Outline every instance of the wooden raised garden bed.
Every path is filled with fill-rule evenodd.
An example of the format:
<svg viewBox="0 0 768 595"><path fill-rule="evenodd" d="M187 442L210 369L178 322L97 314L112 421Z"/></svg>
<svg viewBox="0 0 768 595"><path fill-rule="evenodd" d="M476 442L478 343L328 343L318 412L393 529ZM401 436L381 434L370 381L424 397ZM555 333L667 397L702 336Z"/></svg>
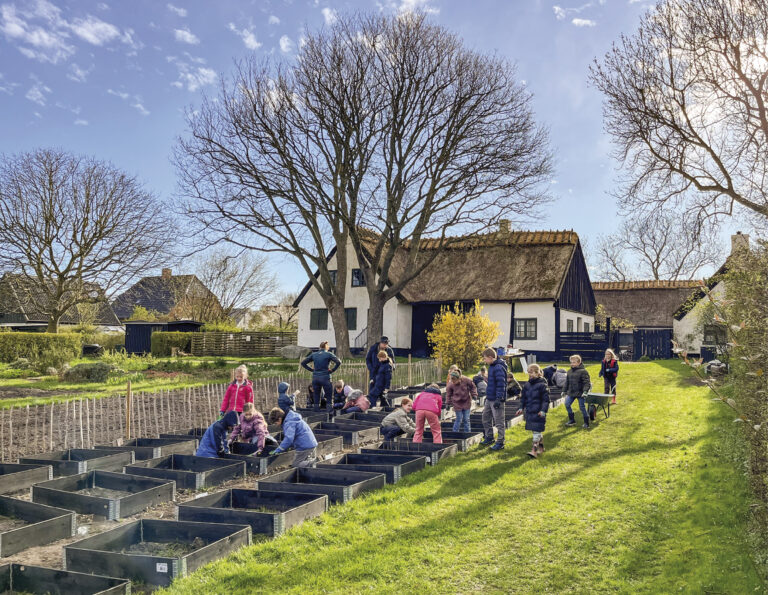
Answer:
<svg viewBox="0 0 768 595"><path fill-rule="evenodd" d="M146 461L140 461L125 467L126 474L152 477L176 481L176 489L190 489L195 490L214 485L232 479L245 476L245 464L241 461L174 454Z"/></svg>
<svg viewBox="0 0 768 595"><path fill-rule="evenodd" d="M144 519L125 524L109 531L84 539L64 547L65 564L67 569L83 572L94 572L105 575L122 577L152 585L167 586L176 578L186 576L209 562L225 556L251 542L251 531L249 526L226 524Z"/></svg>
<svg viewBox="0 0 768 595"><path fill-rule="evenodd" d="M256 486L259 490L268 491L295 492L327 495L331 503L344 503L363 492L381 488L386 484L384 474L338 469L295 468L280 472L258 481Z"/></svg>
<svg viewBox="0 0 768 595"><path fill-rule="evenodd" d="M456 443L460 452L464 452L472 446L481 442L484 435L480 432L464 432L442 431L442 438L444 443ZM432 443L433 437L431 431L424 431L423 438L424 443ZM396 437L395 441L401 442L406 441L411 442L413 439L402 435Z"/></svg>
<svg viewBox="0 0 768 595"><path fill-rule="evenodd" d="M173 454L183 454L194 455L197 447L197 439L190 437L185 439L165 439L139 438L126 441L122 446L100 445L95 446L96 449L123 451L133 451L135 454L135 460L145 460Z"/></svg>
<svg viewBox="0 0 768 595"><path fill-rule="evenodd" d="M76 475L63 477L31 486L33 502L64 507L82 514L90 514L104 516L108 520L114 520L137 513L157 504L173 500L175 496L175 487L172 481L96 470Z"/></svg>
<svg viewBox="0 0 768 595"><path fill-rule="evenodd" d="M0 593L37 594L98 595L131 595L131 584L128 580L77 572L18 564L0 565Z"/></svg>
<svg viewBox="0 0 768 595"><path fill-rule="evenodd" d="M57 540L73 536L76 529L75 515L72 511L31 502L24 501L0 495L0 556L9 556L30 547L45 545Z"/></svg>
<svg viewBox="0 0 768 595"><path fill-rule="evenodd" d="M28 464L0 463L0 494L5 494L14 492L24 490L34 484L52 479L53 475L53 469L51 465L47 464Z"/></svg>
<svg viewBox="0 0 768 595"><path fill-rule="evenodd" d="M133 452L117 452L105 450L85 449L70 449L39 454L19 459L19 463L30 464L49 465L53 466L53 477L80 474L90 470L121 471L124 465L133 464L134 458Z"/></svg>
<svg viewBox="0 0 768 595"><path fill-rule="evenodd" d="M250 525L253 532L275 537L283 533L291 527L311 518L321 515L328 509L328 497L323 494L312 494L264 491L251 489L230 489L198 498L178 506L177 513L178 520Z"/></svg>
<svg viewBox="0 0 768 595"><path fill-rule="evenodd" d="M316 468L335 468L342 467L354 470L381 473L385 475L387 483L395 483L408 474L424 469L427 462L426 457L417 455L403 455L359 453L357 454L344 454L334 458L330 463L318 464Z"/></svg>

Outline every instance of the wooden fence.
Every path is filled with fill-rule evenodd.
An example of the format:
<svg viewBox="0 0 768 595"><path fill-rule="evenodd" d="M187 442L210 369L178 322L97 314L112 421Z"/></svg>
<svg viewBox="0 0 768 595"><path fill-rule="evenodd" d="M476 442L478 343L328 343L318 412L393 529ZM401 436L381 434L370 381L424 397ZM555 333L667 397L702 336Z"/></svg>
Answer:
<svg viewBox="0 0 768 595"><path fill-rule="evenodd" d="M199 332L191 333L191 353L196 356L226 356L259 357L279 356L281 347L297 344L297 332L266 332L244 331L239 333L216 332Z"/></svg>
<svg viewBox="0 0 768 595"><path fill-rule="evenodd" d="M161 433L185 432L191 427L206 427L217 419L227 384L211 384L183 389L131 394L130 402L126 394L100 398L78 399L65 402L34 406L14 407L0 411L0 460L13 463L20 457L43 452L73 448L91 448L99 444L115 444L124 438L156 437ZM303 392L297 404L304 407L311 373L302 371L277 377L253 379L254 402L258 410L266 412L277 405L277 384L286 381L294 390L299 389ZM396 366L391 387L396 387L440 380L442 373L438 363L430 360ZM355 388L367 389L367 370L364 364L344 364L334 377L341 378Z"/></svg>

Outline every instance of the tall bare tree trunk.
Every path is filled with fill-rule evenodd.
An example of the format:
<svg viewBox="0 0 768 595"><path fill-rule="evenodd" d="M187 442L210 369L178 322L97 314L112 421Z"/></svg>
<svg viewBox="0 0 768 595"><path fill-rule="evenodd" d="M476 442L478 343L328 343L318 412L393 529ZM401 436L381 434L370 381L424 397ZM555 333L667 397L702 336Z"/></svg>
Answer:
<svg viewBox="0 0 768 595"><path fill-rule="evenodd" d="M335 300L327 305L333 324L336 343L336 352L338 357L343 358L351 357L350 347L349 334L346 322L346 317L344 305Z"/></svg>
<svg viewBox="0 0 768 595"><path fill-rule="evenodd" d="M383 333L383 310L385 303L383 296L379 291L369 291L369 308L367 326L367 348L378 342Z"/></svg>

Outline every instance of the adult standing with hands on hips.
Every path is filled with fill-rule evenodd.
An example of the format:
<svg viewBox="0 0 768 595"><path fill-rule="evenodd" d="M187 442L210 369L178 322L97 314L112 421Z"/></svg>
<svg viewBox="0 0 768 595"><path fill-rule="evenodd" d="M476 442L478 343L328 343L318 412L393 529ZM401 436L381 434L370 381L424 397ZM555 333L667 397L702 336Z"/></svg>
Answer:
<svg viewBox="0 0 768 595"><path fill-rule="evenodd" d="M387 336L382 336L378 343L374 343L369 349L366 356L366 363L369 374L369 388L375 381L376 375L379 365L378 355L380 351L385 351L387 354L391 363L392 369L394 370L395 355L392 349L389 345L389 340Z"/></svg>
<svg viewBox="0 0 768 595"><path fill-rule="evenodd" d="M319 351L309 354L301 363L302 367L312 372L313 408L316 412L320 410L321 399L323 396L329 409L333 404L331 377L341 364L341 360L334 354L328 351L328 341L322 341L319 346ZM321 391L324 393L321 397Z"/></svg>

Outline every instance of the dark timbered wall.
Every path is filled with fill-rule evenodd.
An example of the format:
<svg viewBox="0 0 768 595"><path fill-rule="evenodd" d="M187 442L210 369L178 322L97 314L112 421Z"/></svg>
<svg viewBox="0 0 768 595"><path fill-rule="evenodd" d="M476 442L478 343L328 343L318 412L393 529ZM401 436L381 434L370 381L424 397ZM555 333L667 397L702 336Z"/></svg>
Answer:
<svg viewBox="0 0 768 595"><path fill-rule="evenodd" d="M595 315L596 302L584 257L580 245L577 244L556 305L560 308L582 313L588 315Z"/></svg>

